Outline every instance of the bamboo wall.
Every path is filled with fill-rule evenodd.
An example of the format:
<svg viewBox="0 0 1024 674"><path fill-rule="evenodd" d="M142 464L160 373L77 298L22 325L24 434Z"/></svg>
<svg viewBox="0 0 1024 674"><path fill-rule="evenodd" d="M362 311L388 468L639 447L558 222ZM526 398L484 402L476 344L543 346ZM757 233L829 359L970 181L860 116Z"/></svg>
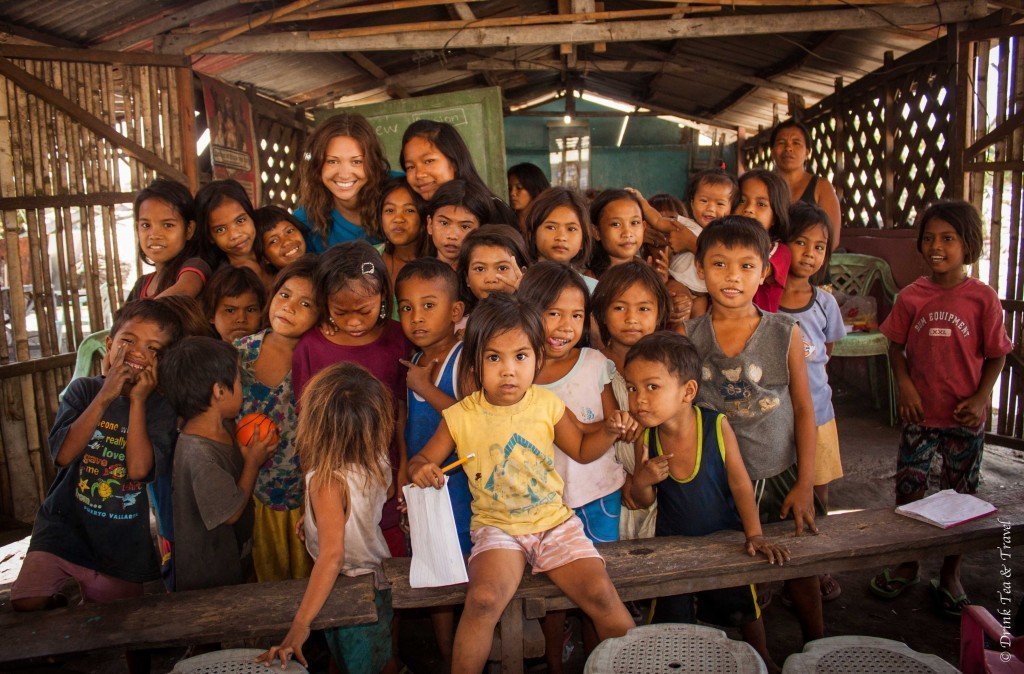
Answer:
<svg viewBox="0 0 1024 674"><path fill-rule="evenodd" d="M0 49L0 213L4 226L0 275L4 329L0 333L0 403L4 425L0 434L0 514L30 521L54 473L44 442L57 407L57 396L71 378L75 360L74 352L85 336L105 328L133 282L137 253L131 213L133 194L159 175L192 182L183 168L195 164L192 110L191 71L168 62L169 58L126 54L4 47Z"/></svg>
<svg viewBox="0 0 1024 674"><path fill-rule="evenodd" d="M993 399L994 413L991 426L991 440L1024 450L1024 279L1024 241L1024 96L1024 25L1009 26L1003 25L962 30L957 33L959 58L958 85L962 99L962 114L958 115L965 151L958 159L964 175L963 182L957 186L963 196L973 202L982 213L989 230L987 239L988 269L977 269L978 275L997 290L1003 301L1007 331L1016 348L1008 357Z"/></svg>

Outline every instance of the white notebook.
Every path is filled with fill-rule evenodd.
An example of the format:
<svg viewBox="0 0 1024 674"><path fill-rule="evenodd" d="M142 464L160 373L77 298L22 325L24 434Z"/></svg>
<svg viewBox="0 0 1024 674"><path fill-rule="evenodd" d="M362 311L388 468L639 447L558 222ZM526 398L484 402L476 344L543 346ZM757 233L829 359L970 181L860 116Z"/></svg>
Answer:
<svg viewBox="0 0 1024 674"><path fill-rule="evenodd" d="M410 484L403 488L408 511L412 551L409 581L412 588L435 587L468 582L466 567L460 546L446 479L443 489L428 488L424 489Z"/></svg>
<svg viewBox="0 0 1024 674"><path fill-rule="evenodd" d="M909 504L903 505L896 508L896 513L909 517L937 526L944 529L990 514L996 510L995 506L972 495L958 493L950 488Z"/></svg>

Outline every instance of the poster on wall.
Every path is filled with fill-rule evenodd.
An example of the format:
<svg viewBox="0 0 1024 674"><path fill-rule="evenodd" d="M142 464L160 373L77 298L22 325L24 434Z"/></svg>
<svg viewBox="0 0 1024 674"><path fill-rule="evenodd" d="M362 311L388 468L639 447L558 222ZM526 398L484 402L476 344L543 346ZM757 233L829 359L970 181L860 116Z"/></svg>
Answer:
<svg viewBox="0 0 1024 674"><path fill-rule="evenodd" d="M201 77L204 100L209 130L213 176L214 180L233 179L239 182L247 192L254 206L259 206L259 167L251 106L244 92L237 88L206 77Z"/></svg>

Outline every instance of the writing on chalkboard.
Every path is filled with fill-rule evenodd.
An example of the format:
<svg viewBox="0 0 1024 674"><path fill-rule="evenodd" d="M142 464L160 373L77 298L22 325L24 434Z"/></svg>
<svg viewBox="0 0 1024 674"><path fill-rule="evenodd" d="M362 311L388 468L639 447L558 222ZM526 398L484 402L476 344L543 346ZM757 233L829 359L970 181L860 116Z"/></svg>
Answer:
<svg viewBox="0 0 1024 674"><path fill-rule="evenodd" d="M440 122L445 122L456 127L468 125L469 121L463 107L446 109L428 110L413 113L393 114L367 118L375 127L376 134L381 137L396 134L403 134L406 128L414 122L423 119L427 119Z"/></svg>

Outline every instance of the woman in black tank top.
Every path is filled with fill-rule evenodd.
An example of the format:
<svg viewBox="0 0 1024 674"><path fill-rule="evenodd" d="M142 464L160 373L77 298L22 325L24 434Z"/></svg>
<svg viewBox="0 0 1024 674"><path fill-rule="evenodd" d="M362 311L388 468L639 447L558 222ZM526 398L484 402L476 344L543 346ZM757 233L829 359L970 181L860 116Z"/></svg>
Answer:
<svg viewBox="0 0 1024 674"><path fill-rule="evenodd" d="M832 234L832 250L839 245L841 225L841 214L839 202L835 189L828 181L806 171L806 162L809 154L810 138L807 129L796 120L788 120L779 124L773 129L770 140L772 156L775 164L775 172L785 179L790 189L792 202L801 201L814 205L818 205L829 215Z"/></svg>

